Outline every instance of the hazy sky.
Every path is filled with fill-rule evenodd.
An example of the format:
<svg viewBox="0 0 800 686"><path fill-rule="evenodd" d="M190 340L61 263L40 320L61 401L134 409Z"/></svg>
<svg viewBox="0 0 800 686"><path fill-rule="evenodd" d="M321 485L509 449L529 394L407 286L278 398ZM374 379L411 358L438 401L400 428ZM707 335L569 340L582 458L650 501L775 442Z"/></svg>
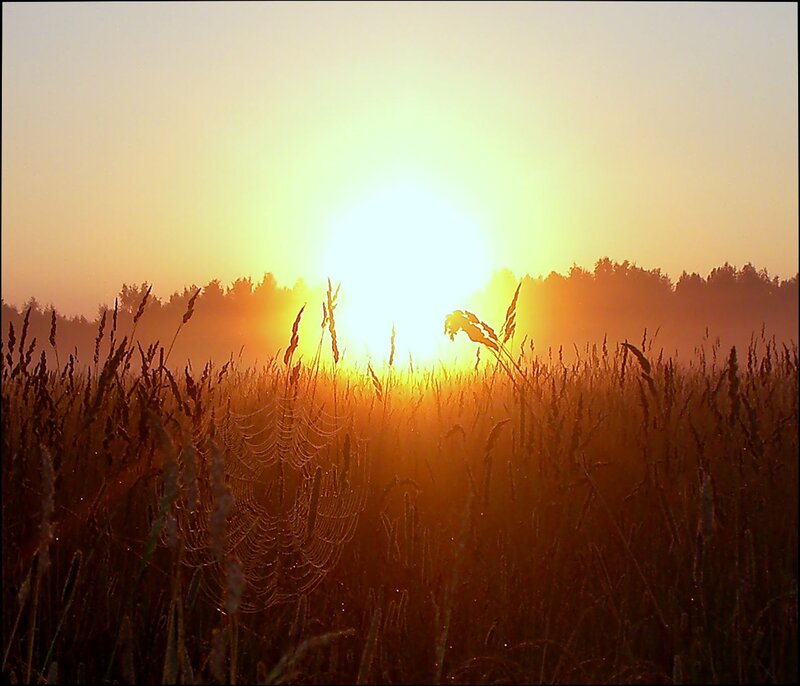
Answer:
<svg viewBox="0 0 800 686"><path fill-rule="evenodd" d="M797 7L794 3L562 4L557 3L269 4L3 4L2 75L2 297L19 306L32 295L68 314L95 315L98 302L111 302L123 283L149 281L161 297L189 285L273 272L283 284L322 280L333 225L377 189L400 179L429 189L480 226L490 265L535 274L567 270L573 262L590 268L603 255L679 275L682 269L706 274L714 265L752 263L784 278L798 271ZM384 240L352 246L365 259L386 259L392 247Z"/></svg>

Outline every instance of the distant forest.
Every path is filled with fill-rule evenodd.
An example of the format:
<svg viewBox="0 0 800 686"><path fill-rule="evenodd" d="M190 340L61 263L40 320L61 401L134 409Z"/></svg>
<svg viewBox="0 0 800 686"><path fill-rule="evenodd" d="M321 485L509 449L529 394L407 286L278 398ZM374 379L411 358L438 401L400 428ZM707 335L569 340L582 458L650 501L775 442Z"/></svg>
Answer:
<svg viewBox="0 0 800 686"><path fill-rule="evenodd" d="M526 337L526 351L533 341L535 354L546 355L561 348L564 359L572 359L605 338L610 348L626 340L640 346L646 335L647 348L684 360L693 357L696 347L746 348L751 340L774 337L779 342L798 341L798 276L782 281L748 264L740 269L726 263L704 277L684 272L675 283L658 269L649 270L605 258L598 260L592 272L574 265L566 276L554 272L546 277L523 276L517 311L516 346ZM140 312L149 285L123 285L116 302L116 342L132 334L145 350L153 342L169 348L193 295L198 292L191 319L181 330L169 360L171 365L182 366L190 359L199 365L210 359L222 363L233 355L246 363L265 362L288 344L293 319L302 305L308 303L304 317L321 321L324 290L299 282L292 288L280 288L269 272L258 284L249 279L238 279L227 289L216 279L199 289L195 284L164 299L151 292ZM43 349L51 365L56 359L50 340L54 321L61 365L71 353L80 365L92 364L97 353L104 360L111 342L115 305L101 305L94 321L81 317L66 318L32 300L20 309L2 302L2 354L6 356L12 326L18 347L22 331L26 327L26 350L35 337L37 359ZM518 281L509 271L497 271L486 288L468 301L453 306L470 309L490 324L500 324Z"/></svg>

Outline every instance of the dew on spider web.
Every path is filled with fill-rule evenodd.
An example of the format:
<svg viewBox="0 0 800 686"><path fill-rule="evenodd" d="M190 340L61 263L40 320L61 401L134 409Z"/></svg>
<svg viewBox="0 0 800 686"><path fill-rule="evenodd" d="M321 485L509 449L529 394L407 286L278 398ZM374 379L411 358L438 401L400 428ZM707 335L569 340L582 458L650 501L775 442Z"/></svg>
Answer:
<svg viewBox="0 0 800 686"><path fill-rule="evenodd" d="M227 591L226 561L237 558L245 583L240 609L246 613L294 600L316 587L339 560L345 543L352 538L366 498L365 460L358 449L340 458L332 447L348 421L292 394L276 392L271 397L245 402L234 409L229 401L212 426L207 421L193 436L201 465L195 489L181 489L175 508L177 524L184 543L184 564L204 571L203 592L216 603ZM219 447L224 476L224 488L231 500L224 513L224 534L215 538L225 541L221 549L212 545L220 518L221 490L211 473L215 462L207 436L212 434Z"/></svg>

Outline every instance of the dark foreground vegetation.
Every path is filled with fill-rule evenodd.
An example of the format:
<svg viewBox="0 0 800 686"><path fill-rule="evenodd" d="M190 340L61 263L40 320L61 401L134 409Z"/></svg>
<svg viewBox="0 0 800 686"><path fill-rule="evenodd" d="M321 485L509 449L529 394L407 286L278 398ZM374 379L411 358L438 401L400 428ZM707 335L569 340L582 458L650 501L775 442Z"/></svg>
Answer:
<svg viewBox="0 0 800 686"><path fill-rule="evenodd" d="M33 346L26 326L4 327L2 354L2 672L5 681L236 683L325 683L792 682L797 674L798 346L755 333L748 347L726 350L708 340L679 364L647 338L641 343L586 346L572 363L535 357L528 346L473 371L376 370L359 377L337 370L325 345L309 363L295 361L292 350L260 367L208 364L170 371L170 346L138 345L135 328L123 337L110 318L99 338L105 353L82 365L59 346L57 325Z"/></svg>

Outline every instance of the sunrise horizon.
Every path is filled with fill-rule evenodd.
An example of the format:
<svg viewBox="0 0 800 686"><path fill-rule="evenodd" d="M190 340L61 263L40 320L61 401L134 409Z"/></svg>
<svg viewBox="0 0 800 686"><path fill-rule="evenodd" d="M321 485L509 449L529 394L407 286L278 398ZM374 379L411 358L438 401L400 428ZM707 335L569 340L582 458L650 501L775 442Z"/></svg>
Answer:
<svg viewBox="0 0 800 686"><path fill-rule="evenodd" d="M204 2L3 2L0 287L1 634L3 683L354 684L599 684L796 683L798 667L798 553L800 294L797 3L779 2Z"/></svg>
<svg viewBox="0 0 800 686"><path fill-rule="evenodd" d="M287 331L300 335L299 359L314 353L320 306L324 318L331 294L335 292L339 346L342 355L341 368L363 371L368 363L384 367L392 357L400 368L473 367L475 348L463 340L454 346L441 325L453 311L470 311L494 327L499 327L511 304L521 307L518 343L531 343L530 354L546 354L549 349L567 347L570 358L573 348L611 344L639 337L643 331L663 331L660 342L676 355L722 333L727 345L745 346L749 336L777 334L788 341L797 341L798 274L784 280L751 263L739 266L724 263L704 274L684 271L677 280L657 267L650 269L628 260L616 261L604 255L589 269L574 264L565 273L552 271L547 275L516 275L507 268L494 271L485 281L462 296L430 299L434 306L420 310L419 293L393 300L376 287L365 300L345 282L329 278L315 284L300 278L290 286L280 284L269 271L259 279L244 276L226 284L215 278L205 284L189 283L170 293L161 292L147 280L122 285L112 301L98 303L91 315L74 315L32 297L20 305L3 301L2 324L19 329L31 312L42 321L31 332L45 339L44 323L51 328L71 322L83 326L86 345L103 332L107 318L137 312L142 320L139 337L145 340L169 338L168 329L180 324L188 297L202 320L188 327L182 338L205 337L204 328L215 318L231 330L230 347L221 357L214 345L191 343L186 362L218 361L247 349L247 359L268 360L282 354L289 342ZM571 339L565 322L544 314L561 297L583 300L590 294L580 292L589 282L593 307L617 313L621 293L629 292L627 328L620 334L618 317L596 319L592 309L573 309L573 316L584 324ZM722 319L714 307L728 307L738 299L739 310ZM636 298L655 298L649 307L640 311L632 292L640 291ZM256 334L263 318L273 335L265 339ZM152 317L167 327L161 336L150 329ZM687 327L688 308L696 308L694 325ZM564 287L574 295L557 295ZM708 298L719 304L708 309ZM341 361L322 359L325 365ZM731 325L738 331L731 339Z"/></svg>
<svg viewBox="0 0 800 686"><path fill-rule="evenodd" d="M627 259L678 277L683 270L705 274L718 265L751 263L785 279L798 272L797 73L789 5L613 5L571 4L418 6L276 5L34 5L7 3L4 7L3 113L2 294L7 302L21 303L31 296L84 315L115 296L120 284L147 280L166 293L214 277L226 283L268 271L283 285L328 278L364 281L366 265L384 263L397 271L417 255L428 260L415 270L436 287L435 253L466 265L454 278L476 271L475 283L501 268L533 276L566 271L573 263L588 269L602 256ZM200 34L225 55L215 63ZM315 41L313 57L297 49L304 39ZM446 283L457 290L476 284Z"/></svg>
<svg viewBox="0 0 800 686"><path fill-rule="evenodd" d="M267 269L262 272L236 275L226 281L211 274L201 278L194 278L174 286L162 286L149 278L135 278L121 282L113 293L93 305L69 307L45 298L34 292L15 300L3 299L3 303L21 312L33 301L42 309L48 311L54 308L58 315L68 318L84 318L90 321L96 321L103 309L113 309L114 302L124 286L136 286L143 284L153 287L152 296L166 302L170 296L196 288L203 289L211 283L216 283L226 292L232 289L239 282L250 282L254 287L266 281L274 280L276 287L285 290L306 289L313 292L324 291L329 280L347 290L347 280L337 278L331 274L318 275L316 281L306 275L301 275L280 281L272 270ZM742 263L733 263L723 259L717 264L712 264L705 270L698 271L683 269L677 272L668 272L659 265L640 264L636 261L623 257L619 258L603 254L590 263L580 264L573 262L560 269L552 269L545 273L516 272L507 266L498 266L462 300L466 303L479 292L486 290L492 280L506 276L515 283L526 279L543 280L553 275L565 277L575 268L591 273L598 263L607 260L616 265L627 264L631 267L647 271L657 271L670 280L673 289L683 275L689 276L696 275L704 279L716 270L726 267L740 269L751 266L758 273L767 275L769 279L787 282L797 279L800 272L779 274L749 260Z"/></svg>

